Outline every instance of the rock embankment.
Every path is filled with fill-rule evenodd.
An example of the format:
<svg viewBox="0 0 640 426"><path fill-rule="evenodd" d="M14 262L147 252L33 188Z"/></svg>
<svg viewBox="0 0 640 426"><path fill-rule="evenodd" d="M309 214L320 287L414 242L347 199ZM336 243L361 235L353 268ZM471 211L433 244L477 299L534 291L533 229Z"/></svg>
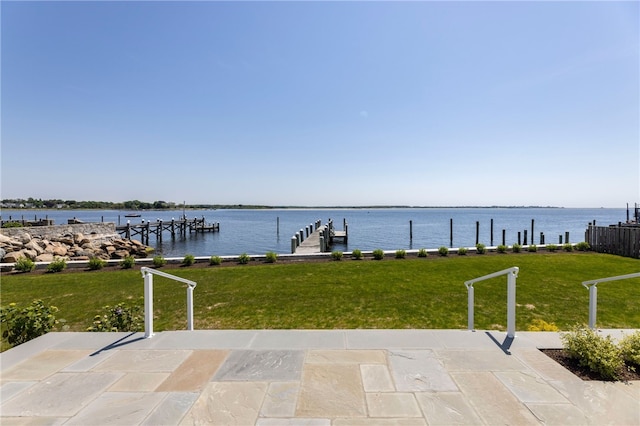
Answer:
<svg viewBox="0 0 640 426"><path fill-rule="evenodd" d="M122 239L113 229L112 233L100 233L92 232L88 234L77 232L72 233L66 232L56 235L50 231L45 235L40 235L37 227L12 229L10 233L4 232L0 234L0 263L15 263L21 256L37 262L51 262L58 258L81 261L96 257L106 260L113 259L121 259L130 256L139 258L148 256L149 248L138 241ZM69 231L69 226L64 226L62 230Z"/></svg>

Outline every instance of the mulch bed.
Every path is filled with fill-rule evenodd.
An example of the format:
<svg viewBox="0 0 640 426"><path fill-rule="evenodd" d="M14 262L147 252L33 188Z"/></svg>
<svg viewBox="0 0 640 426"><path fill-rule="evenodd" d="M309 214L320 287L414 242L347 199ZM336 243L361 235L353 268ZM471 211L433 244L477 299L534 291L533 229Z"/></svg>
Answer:
<svg viewBox="0 0 640 426"><path fill-rule="evenodd" d="M594 373L584 367L579 366L577 360L570 358L564 349L541 349L542 352L574 374L583 380L588 381L594 380L599 381L603 381L599 374ZM636 371L631 370L627 365L620 375L620 381L640 381L640 368L636 368Z"/></svg>

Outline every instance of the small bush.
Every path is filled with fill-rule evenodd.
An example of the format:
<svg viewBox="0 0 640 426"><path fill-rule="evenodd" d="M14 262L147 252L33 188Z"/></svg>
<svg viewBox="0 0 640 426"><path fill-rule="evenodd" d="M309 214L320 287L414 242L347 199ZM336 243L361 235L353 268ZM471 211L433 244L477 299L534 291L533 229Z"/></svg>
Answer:
<svg viewBox="0 0 640 426"><path fill-rule="evenodd" d="M447 256L449 252L449 249L447 247L443 246L442 246L438 248L438 252L440 256Z"/></svg>
<svg viewBox="0 0 640 426"><path fill-rule="evenodd" d="M195 259L194 255L190 254L186 254L182 262L183 265L186 266L190 266L194 264L195 263Z"/></svg>
<svg viewBox="0 0 640 426"><path fill-rule="evenodd" d="M520 253L522 248L523 247L519 244L514 244L512 247L512 252L515 253Z"/></svg>
<svg viewBox="0 0 640 426"><path fill-rule="evenodd" d="M384 251L381 249L375 249L372 254L373 254L373 258L376 260L382 260L384 257Z"/></svg>
<svg viewBox="0 0 640 426"><path fill-rule="evenodd" d="M220 265L222 262L222 258L218 256L214 255L213 254L210 258L210 265L215 266Z"/></svg>
<svg viewBox="0 0 640 426"><path fill-rule="evenodd" d="M460 247L459 249L458 247L457 254L460 255L466 255L468 253L468 249L465 247Z"/></svg>
<svg viewBox="0 0 640 426"><path fill-rule="evenodd" d="M36 266L34 262L30 259L26 257L19 257L15 263L14 267L17 271L24 272L30 272L34 270Z"/></svg>
<svg viewBox="0 0 640 426"><path fill-rule="evenodd" d="M352 252L352 258L358 260L362 259L363 255L361 250L359 249L354 249Z"/></svg>
<svg viewBox="0 0 640 426"><path fill-rule="evenodd" d="M238 258L238 262L241 264L248 264L250 260L250 256L246 253L242 253Z"/></svg>
<svg viewBox="0 0 640 426"><path fill-rule="evenodd" d="M120 263L120 267L123 269L129 269L133 267L135 263L135 258L132 256L125 256Z"/></svg>
<svg viewBox="0 0 640 426"><path fill-rule="evenodd" d="M567 252L572 252L573 250L573 245L570 243L565 243L563 246L563 250Z"/></svg>
<svg viewBox="0 0 640 426"><path fill-rule="evenodd" d="M530 325L528 327L528 331L557 331L560 329L554 324L556 323L549 323L541 319L534 319Z"/></svg>
<svg viewBox="0 0 640 426"><path fill-rule="evenodd" d="M497 248L497 252L502 254L507 253L507 246L505 245L498 245Z"/></svg>
<svg viewBox="0 0 640 426"><path fill-rule="evenodd" d="M265 261L268 263L274 263L277 261L277 257L278 257L277 253L270 251L271 252L267 252L265 256Z"/></svg>
<svg viewBox="0 0 640 426"><path fill-rule="evenodd" d="M561 338L565 349L571 358L576 359L580 366L586 367L591 371L598 374L605 380L616 380L619 376L620 372L624 365L621 349L615 344L610 336L602 337L592 330L584 327L575 327L570 332L561 334Z"/></svg>
<svg viewBox="0 0 640 426"><path fill-rule="evenodd" d="M67 265L65 260L60 258L59 258L50 263L47 267L47 272L53 273L60 272L65 269Z"/></svg>
<svg viewBox="0 0 640 426"><path fill-rule="evenodd" d="M590 246L588 243L583 241L576 244L575 248L579 251L589 251L591 247Z"/></svg>
<svg viewBox="0 0 640 426"><path fill-rule="evenodd" d="M424 248L422 248L418 250L418 257L427 257L428 255L428 253L426 249Z"/></svg>
<svg viewBox="0 0 640 426"><path fill-rule="evenodd" d="M550 252L554 252L558 250L558 246L554 244L549 244L545 246L546 250Z"/></svg>
<svg viewBox="0 0 640 426"><path fill-rule="evenodd" d="M620 340L619 345L622 353L622 357L624 361L630 364L633 364L632 368L636 368L634 366L640 367L640 331L636 331L635 333L625 336Z"/></svg>
<svg viewBox="0 0 640 426"><path fill-rule="evenodd" d="M24 308L20 309L16 303L11 303L7 306L0 307L0 321L3 325L4 330L2 334L2 338L12 345L19 345L42 335L53 329L58 322L53 314L59 310L54 306L45 306L42 300L34 300L30 305Z"/></svg>
<svg viewBox="0 0 640 426"><path fill-rule="evenodd" d="M14 222L7 222L3 223L2 228L19 228L23 227L22 223L13 221Z"/></svg>
<svg viewBox="0 0 640 426"><path fill-rule="evenodd" d="M88 268L91 270L99 270L103 268L106 264L106 263L107 262L100 258L96 257L92 257L89 261L88 264Z"/></svg>
<svg viewBox="0 0 640 426"><path fill-rule="evenodd" d="M159 255L153 257L153 263L154 267L159 268L165 265L166 264L166 260L163 256Z"/></svg>
<svg viewBox="0 0 640 426"><path fill-rule="evenodd" d="M343 254L343 252L341 251L334 251L331 253L331 257L334 261L338 261L342 260Z"/></svg>
<svg viewBox="0 0 640 426"><path fill-rule="evenodd" d="M476 253L479 254L485 254L486 252L486 247L484 244L480 243L479 243L477 244L476 245Z"/></svg>
<svg viewBox="0 0 640 426"><path fill-rule="evenodd" d="M530 246L529 244L527 251L530 252L537 252L537 246L535 244L531 244Z"/></svg>
<svg viewBox="0 0 640 426"><path fill-rule="evenodd" d="M144 323L144 319L141 314L142 310L139 305L128 306L124 301L112 307L108 306L103 307L104 313L96 315L91 326L87 328L87 331L96 332L133 332L142 330Z"/></svg>
<svg viewBox="0 0 640 426"><path fill-rule="evenodd" d="M398 259L404 259L406 256L406 250L400 249L401 250L396 250L395 254L395 258Z"/></svg>

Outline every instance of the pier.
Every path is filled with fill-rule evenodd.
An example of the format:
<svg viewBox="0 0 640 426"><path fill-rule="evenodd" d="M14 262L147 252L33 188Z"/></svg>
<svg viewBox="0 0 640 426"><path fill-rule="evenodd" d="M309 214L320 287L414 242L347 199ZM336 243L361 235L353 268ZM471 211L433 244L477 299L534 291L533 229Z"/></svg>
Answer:
<svg viewBox="0 0 640 426"><path fill-rule="evenodd" d="M338 240L346 244L348 239L348 226L346 220L343 220L343 231L337 231L334 226L332 218L324 226L319 219L314 223L307 226L295 234L291 239L291 254L305 254L320 253L329 251L332 244Z"/></svg>
<svg viewBox="0 0 640 426"><path fill-rule="evenodd" d="M162 241L162 234L166 231L170 233L173 239L177 235L186 236L188 230L189 233L219 232L220 228L220 223L207 223L204 217L200 219L196 218L192 219L183 218L183 219L167 221L158 220L153 222L149 221L138 224L132 224L129 222L125 225L116 226L116 230L123 238L130 239L135 236L140 236L141 243L149 245L149 234L155 234L157 241Z"/></svg>

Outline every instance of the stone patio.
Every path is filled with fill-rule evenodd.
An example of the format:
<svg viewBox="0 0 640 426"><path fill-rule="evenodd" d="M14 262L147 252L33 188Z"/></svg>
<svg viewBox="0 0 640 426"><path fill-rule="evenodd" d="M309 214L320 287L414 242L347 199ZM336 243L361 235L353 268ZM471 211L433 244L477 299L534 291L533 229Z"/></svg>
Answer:
<svg viewBox="0 0 640 426"><path fill-rule="evenodd" d="M519 332L513 342L500 332L453 330L224 330L161 332L146 340L141 333L51 333L0 354L0 424L157 425L192 424L245 425L430 425L477 424L640 425L640 382L621 383L582 381L537 349L562 347L557 332ZM611 335L621 331L606 330Z"/></svg>

